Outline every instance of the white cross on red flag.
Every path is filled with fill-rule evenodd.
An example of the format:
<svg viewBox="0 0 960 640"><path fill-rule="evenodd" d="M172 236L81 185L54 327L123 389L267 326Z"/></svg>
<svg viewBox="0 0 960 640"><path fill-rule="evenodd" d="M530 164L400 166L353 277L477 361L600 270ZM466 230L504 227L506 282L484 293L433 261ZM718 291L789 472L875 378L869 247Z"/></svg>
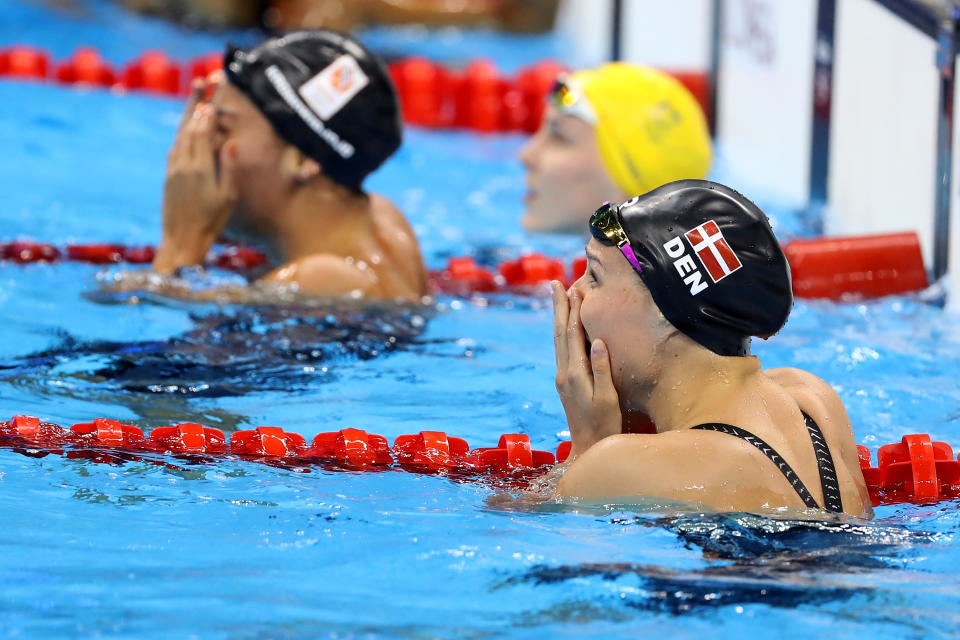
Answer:
<svg viewBox="0 0 960 640"><path fill-rule="evenodd" d="M716 283L741 268L742 264L724 237L716 222L711 220L685 233L685 236L715 284Z"/></svg>

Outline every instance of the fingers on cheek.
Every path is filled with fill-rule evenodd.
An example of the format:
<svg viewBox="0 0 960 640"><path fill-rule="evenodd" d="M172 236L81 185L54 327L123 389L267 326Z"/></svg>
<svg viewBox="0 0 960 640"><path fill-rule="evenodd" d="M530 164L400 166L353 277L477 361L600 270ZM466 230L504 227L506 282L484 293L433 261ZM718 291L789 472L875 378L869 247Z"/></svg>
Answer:
<svg viewBox="0 0 960 640"><path fill-rule="evenodd" d="M228 142L220 145L219 153L222 163L231 166L237 157L237 151L236 144L232 142Z"/></svg>

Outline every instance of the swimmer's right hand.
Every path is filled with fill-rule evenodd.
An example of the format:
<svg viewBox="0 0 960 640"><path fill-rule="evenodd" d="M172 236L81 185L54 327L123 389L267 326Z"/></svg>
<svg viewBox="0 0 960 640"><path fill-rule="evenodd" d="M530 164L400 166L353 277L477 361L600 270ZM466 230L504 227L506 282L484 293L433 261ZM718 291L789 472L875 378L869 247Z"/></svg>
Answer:
<svg viewBox="0 0 960 640"><path fill-rule="evenodd" d="M575 288L568 297L560 283L555 281L552 285L554 309L554 334L557 369L556 386L566 413L572 442L571 459L583 452L602 439L622 432L622 417L618 394L613 382L609 354L602 340L594 340L587 355L586 337L580 318L580 306L583 298Z"/></svg>
<svg viewBox="0 0 960 640"><path fill-rule="evenodd" d="M236 149L234 143L225 143L217 151L214 144L215 129L213 108L203 100L203 94L210 88L208 84L197 83L169 156L164 190L163 211L163 237L153 264L154 270L166 275L179 267L201 264L207 252L227 223L236 199L234 176Z"/></svg>

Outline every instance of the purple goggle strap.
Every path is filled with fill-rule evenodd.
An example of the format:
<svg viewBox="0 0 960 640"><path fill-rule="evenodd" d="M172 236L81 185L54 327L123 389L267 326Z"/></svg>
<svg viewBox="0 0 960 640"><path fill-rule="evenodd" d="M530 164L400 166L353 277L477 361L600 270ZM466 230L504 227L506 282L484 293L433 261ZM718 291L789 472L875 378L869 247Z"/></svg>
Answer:
<svg viewBox="0 0 960 640"><path fill-rule="evenodd" d="M631 247L628 241L618 245L618 248L638 273L642 273L642 268Z"/></svg>

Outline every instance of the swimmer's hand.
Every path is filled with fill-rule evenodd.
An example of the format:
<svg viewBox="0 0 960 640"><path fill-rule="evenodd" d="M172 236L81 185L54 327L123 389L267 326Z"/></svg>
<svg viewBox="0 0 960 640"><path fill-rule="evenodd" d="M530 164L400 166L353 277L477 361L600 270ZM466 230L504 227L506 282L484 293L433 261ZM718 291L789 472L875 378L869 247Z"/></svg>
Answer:
<svg viewBox="0 0 960 640"><path fill-rule="evenodd" d="M153 264L154 271L166 275L172 273L178 267L202 264L207 252L227 223L236 199L234 176L236 148L233 143L225 143L217 150L214 143L214 109L202 98L211 86L205 80L194 83L192 94L168 158L163 203L163 237Z"/></svg>
<svg viewBox="0 0 960 640"><path fill-rule="evenodd" d="M610 360L606 346L600 338L593 341L589 359L586 352L586 337L580 318L581 295L575 288L567 295L559 281L551 283L554 307L554 338L557 369L556 384L567 418L572 440L571 459L580 454L602 439L622 432L622 419L618 395L612 379Z"/></svg>

